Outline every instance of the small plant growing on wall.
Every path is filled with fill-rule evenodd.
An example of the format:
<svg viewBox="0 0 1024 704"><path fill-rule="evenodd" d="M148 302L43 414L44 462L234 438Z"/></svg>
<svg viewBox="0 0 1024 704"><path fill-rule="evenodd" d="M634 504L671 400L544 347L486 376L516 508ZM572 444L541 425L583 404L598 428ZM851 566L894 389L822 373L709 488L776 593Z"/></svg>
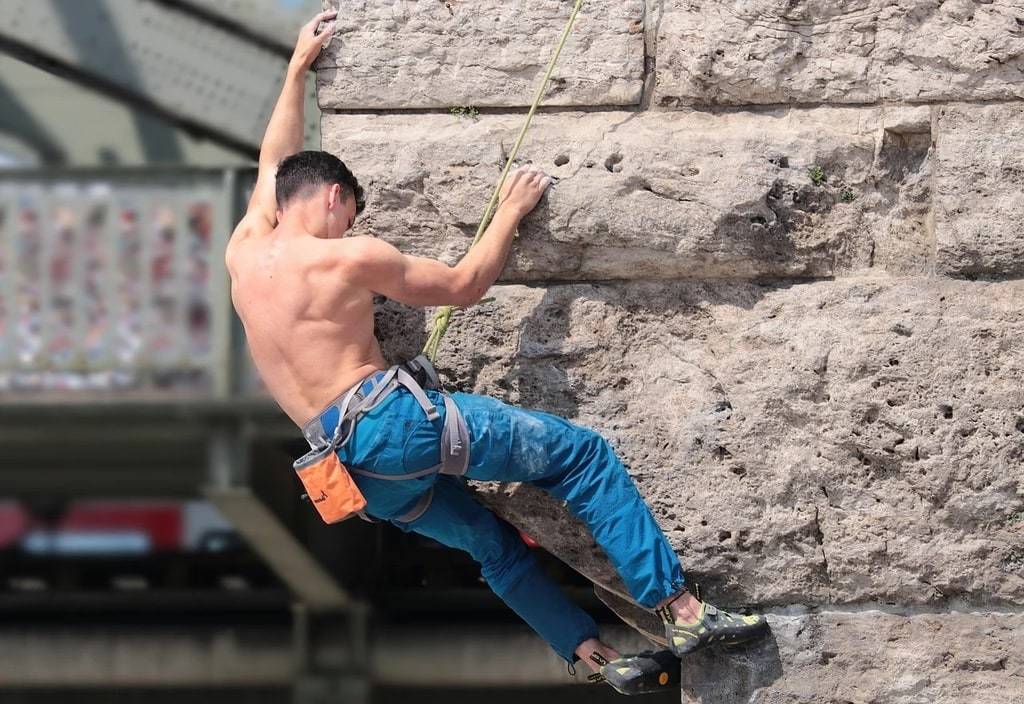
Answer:
<svg viewBox="0 0 1024 704"><path fill-rule="evenodd" d="M472 106L452 106L449 111L451 115L462 117L468 117L474 119L476 119L478 115L478 109Z"/></svg>
<svg viewBox="0 0 1024 704"><path fill-rule="evenodd" d="M809 177L814 186L821 186L826 181L826 177L824 171L820 165L814 165L808 170Z"/></svg>
<svg viewBox="0 0 1024 704"><path fill-rule="evenodd" d="M844 203L853 203L856 199L856 195L854 191L850 188L844 188L840 194L840 200Z"/></svg>

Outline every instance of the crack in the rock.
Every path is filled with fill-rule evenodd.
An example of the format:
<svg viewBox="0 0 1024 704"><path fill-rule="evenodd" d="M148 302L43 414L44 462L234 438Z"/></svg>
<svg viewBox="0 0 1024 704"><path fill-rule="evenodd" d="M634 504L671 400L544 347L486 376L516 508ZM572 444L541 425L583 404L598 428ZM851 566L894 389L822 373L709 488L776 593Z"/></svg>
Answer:
<svg viewBox="0 0 1024 704"><path fill-rule="evenodd" d="M824 568L824 574L829 593L831 593L832 585L828 559L824 544L824 536L821 528L819 515L820 511L819 507L815 506L814 516L815 538L821 551ZM824 487L821 488L824 492Z"/></svg>
<svg viewBox="0 0 1024 704"><path fill-rule="evenodd" d="M631 177L623 186L627 188L631 188L634 192L639 191L643 191L651 194L657 198L680 203L696 203L702 205L707 205L696 198L688 197L684 195L677 196L673 196L655 189L646 179L639 177Z"/></svg>

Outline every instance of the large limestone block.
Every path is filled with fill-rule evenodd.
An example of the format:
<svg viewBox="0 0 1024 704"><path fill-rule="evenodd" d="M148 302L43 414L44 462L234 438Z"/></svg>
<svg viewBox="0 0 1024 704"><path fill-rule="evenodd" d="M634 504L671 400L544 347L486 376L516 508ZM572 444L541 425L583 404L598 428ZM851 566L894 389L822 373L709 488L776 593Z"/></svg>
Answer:
<svg viewBox="0 0 1024 704"><path fill-rule="evenodd" d="M872 103L880 100L920 102L1017 98L1024 96L1020 75L1024 67L1024 29L1020 4L963 0L667 0L658 27L655 103L662 106L815 103Z"/></svg>
<svg viewBox="0 0 1024 704"><path fill-rule="evenodd" d="M475 0L471 2L434 0L397 0L393 2L345 2L336 24L336 33L318 63L319 102L324 109L448 108L454 106L498 107L531 105L567 21L573 4L557 0ZM588 0L562 53L544 100L545 105L630 105L639 103L644 77L644 0ZM336 0L325 4L336 7Z"/></svg>
<svg viewBox="0 0 1024 704"><path fill-rule="evenodd" d="M956 275L1024 275L1024 155L1021 150L1024 139L1024 103L998 105L948 105L938 109L936 212L937 268L941 273Z"/></svg>
<svg viewBox="0 0 1024 704"><path fill-rule="evenodd" d="M552 411L599 430L613 442L687 570L717 599L727 603L804 604L887 602L903 604L1024 604L1024 347L1024 281L990 282L922 278L897 280L880 276L800 283L689 282L494 288L495 300L457 314L438 361L455 388L492 394L523 406ZM500 513L593 580L622 590L583 528L566 520L565 510L533 486L481 486L482 496ZM410 322L381 317L383 336L402 338L391 351L408 356L423 341L408 334Z"/></svg>
<svg viewBox="0 0 1024 704"><path fill-rule="evenodd" d="M683 111L564 113L537 116L519 159L534 162L558 179L523 225L505 275L505 280L808 277L832 276L875 266L902 273L931 272L934 243L928 224L930 123L928 109L830 108L718 114ZM455 261L466 250L523 120L520 116L487 115L475 120L444 115L334 115L323 117L324 148L342 158L368 187L368 206L355 232L380 236L408 252Z"/></svg>
<svg viewBox="0 0 1024 704"><path fill-rule="evenodd" d="M879 704L961 704L965 702L1003 704L1024 700L1024 615L1016 611L960 611L910 614L869 609L845 611L830 609L810 611L798 606L768 613L771 634L761 641L736 649L711 649L687 657L683 670L682 701L704 704L733 704L737 702L799 702L804 703L873 702ZM616 612L642 632L661 639L663 628L656 616L603 595Z"/></svg>

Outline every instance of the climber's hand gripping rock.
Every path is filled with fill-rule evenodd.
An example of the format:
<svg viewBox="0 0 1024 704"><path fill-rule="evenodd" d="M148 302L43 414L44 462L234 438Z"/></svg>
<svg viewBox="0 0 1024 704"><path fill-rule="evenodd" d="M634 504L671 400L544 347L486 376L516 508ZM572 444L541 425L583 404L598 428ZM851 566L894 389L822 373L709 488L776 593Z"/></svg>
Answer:
<svg viewBox="0 0 1024 704"><path fill-rule="evenodd" d="M333 34L335 26L334 19L338 13L332 10L319 13L301 28L290 62L290 66L295 69L305 70L309 68L317 57L325 44L329 41ZM322 29L319 27L326 22Z"/></svg>
<svg viewBox="0 0 1024 704"><path fill-rule="evenodd" d="M515 209L521 218L532 211L552 181L551 177L538 168L532 165L524 165L510 173L505 183L502 187L499 199L499 206L504 205Z"/></svg>

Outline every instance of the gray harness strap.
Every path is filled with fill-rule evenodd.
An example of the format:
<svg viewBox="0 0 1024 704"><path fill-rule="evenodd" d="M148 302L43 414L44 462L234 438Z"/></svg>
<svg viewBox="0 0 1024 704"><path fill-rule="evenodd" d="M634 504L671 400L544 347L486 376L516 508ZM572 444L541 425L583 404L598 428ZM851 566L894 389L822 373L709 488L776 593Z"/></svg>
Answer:
<svg viewBox="0 0 1024 704"><path fill-rule="evenodd" d="M429 507L433 499L434 488L430 487L417 502L415 506L410 511L394 519L402 522L409 523L419 518ZM365 516L361 515L364 520L368 520Z"/></svg>
<svg viewBox="0 0 1024 704"><path fill-rule="evenodd" d="M468 468L470 457L469 444L470 438L467 424L463 415L449 395L445 394L444 399L446 411L446 421L442 439L442 466L441 473L459 476L464 475Z"/></svg>
<svg viewBox="0 0 1024 704"><path fill-rule="evenodd" d="M440 415L421 387L411 375L403 369L397 368L397 381L411 392L424 411L429 421L440 419Z"/></svg>
<svg viewBox="0 0 1024 704"><path fill-rule="evenodd" d="M345 395L337 405L339 409L339 420L330 442L332 449L344 446L350 440L358 419L381 403L400 386L406 388L414 397L430 422L439 419L440 414L415 378L399 365L391 367L367 395L351 405L361 385L357 385ZM439 464L425 469L399 475L379 473L357 468L347 468L350 473L381 480L394 481L410 479L437 473L461 476L467 471L470 459L470 437L465 419L458 407L446 392L442 391L446 412L441 437L441 460ZM436 388L437 375L429 361L422 355L406 364L415 373L423 372L428 388ZM395 519L402 522L410 522L418 518L429 508L433 495L433 486L417 502L411 510ZM360 517L370 522L374 522L363 512L359 512ZM307 432L307 438L312 443L314 439Z"/></svg>

